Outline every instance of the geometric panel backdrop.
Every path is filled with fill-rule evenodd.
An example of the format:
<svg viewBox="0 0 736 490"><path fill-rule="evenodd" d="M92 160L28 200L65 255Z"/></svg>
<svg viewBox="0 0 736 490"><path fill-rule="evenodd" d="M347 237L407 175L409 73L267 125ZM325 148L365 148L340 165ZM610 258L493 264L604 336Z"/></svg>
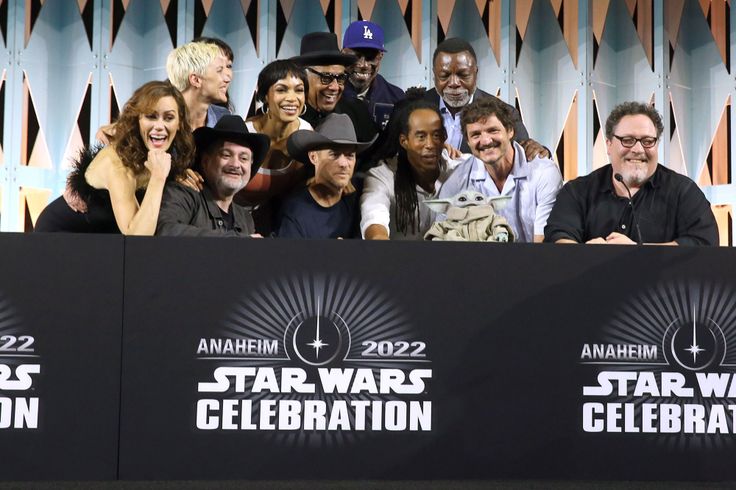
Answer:
<svg viewBox="0 0 736 490"><path fill-rule="evenodd" d="M200 35L220 37L230 44L235 52L234 77L230 92L235 112L244 116L254 111L253 97L258 73L267 62L297 54L302 35L314 30L342 33L351 20L368 19L384 26L387 49L381 72L389 81L403 87L432 84L431 55L439 40L457 36L469 40L478 54L480 72L477 86L517 106L532 137L551 149L567 181L607 163L602 127L610 108L624 100L652 101L664 116L665 132L659 146L661 162L698 182L714 206L724 245L733 245L732 205L736 203L736 188L732 182L736 128L732 106L736 91L732 26L736 26L736 15L729 0L0 0L0 65L0 231L29 231L43 206L62 192L70 156L93 139L98 127L111 121L136 87L149 80L165 78L165 58L173 47Z"/></svg>

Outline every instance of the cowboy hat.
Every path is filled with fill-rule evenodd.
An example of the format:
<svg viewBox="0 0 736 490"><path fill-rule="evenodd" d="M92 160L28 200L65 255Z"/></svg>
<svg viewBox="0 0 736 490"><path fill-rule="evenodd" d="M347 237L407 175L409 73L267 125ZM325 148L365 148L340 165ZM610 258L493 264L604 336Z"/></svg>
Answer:
<svg viewBox="0 0 736 490"><path fill-rule="evenodd" d="M357 56L341 53L338 47L338 42L336 34L327 32L313 32L305 35L301 40L300 55L292 58L292 60L301 66L320 66L335 65L350 66L357 61Z"/></svg>
<svg viewBox="0 0 736 490"><path fill-rule="evenodd" d="M249 132L245 123L241 117L236 115L223 115L213 127L201 127L196 129L193 134L197 150L197 157L196 161L198 165L202 154L209 148L211 144L217 141L226 141L239 144L249 148L253 153L251 168L251 174L254 175L269 150L270 140L268 136Z"/></svg>
<svg viewBox="0 0 736 490"><path fill-rule="evenodd" d="M291 134L287 142L287 150L292 158L305 163L309 162L307 154L310 151L341 146L354 146L358 154L372 145L376 139L377 135L369 142L358 142L352 121L348 115L344 114L330 113L315 130L298 130Z"/></svg>

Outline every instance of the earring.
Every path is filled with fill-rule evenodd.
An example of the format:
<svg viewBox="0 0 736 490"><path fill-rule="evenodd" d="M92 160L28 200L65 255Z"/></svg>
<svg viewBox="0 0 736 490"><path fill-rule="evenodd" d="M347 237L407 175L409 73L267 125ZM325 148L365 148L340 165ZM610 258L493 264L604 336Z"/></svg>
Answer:
<svg viewBox="0 0 736 490"><path fill-rule="evenodd" d="M303 116L306 112L307 110L307 106L306 101L303 106L302 110L300 114L300 116Z"/></svg>

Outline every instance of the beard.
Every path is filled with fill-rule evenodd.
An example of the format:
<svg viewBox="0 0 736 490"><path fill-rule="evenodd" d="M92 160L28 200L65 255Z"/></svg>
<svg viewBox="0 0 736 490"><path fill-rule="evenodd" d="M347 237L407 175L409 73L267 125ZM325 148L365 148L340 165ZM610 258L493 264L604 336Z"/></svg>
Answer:
<svg viewBox="0 0 736 490"><path fill-rule="evenodd" d="M449 89L445 88L442 93L442 97L448 107L459 108L463 107L469 103L471 97L469 91L466 89Z"/></svg>
<svg viewBox="0 0 736 490"><path fill-rule="evenodd" d="M375 77L375 69L370 72L366 73L364 72L354 71L351 73L349 78L351 83L357 92L362 92L368 88L372 82Z"/></svg>
<svg viewBox="0 0 736 490"><path fill-rule="evenodd" d="M649 170L648 165L638 165L635 167L622 169L620 173L627 186L639 188L649 179Z"/></svg>

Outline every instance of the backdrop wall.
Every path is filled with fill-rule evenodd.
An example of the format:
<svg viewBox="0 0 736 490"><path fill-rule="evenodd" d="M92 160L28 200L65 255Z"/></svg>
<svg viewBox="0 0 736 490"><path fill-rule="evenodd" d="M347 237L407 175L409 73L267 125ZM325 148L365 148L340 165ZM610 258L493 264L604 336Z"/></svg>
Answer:
<svg viewBox="0 0 736 490"><path fill-rule="evenodd" d="M111 121L137 86L149 80L165 78L165 57L173 47L200 35L221 37L235 49L235 76L230 93L237 113L244 115L256 110L252 102L258 71L271 60L297 55L301 36L314 30L342 33L351 20L369 19L385 27L387 50L381 73L402 87L431 84L431 52L444 37L459 36L468 39L477 51L481 70L478 86L518 106L531 136L553 150L567 180L587 173L607 162L601 128L610 109L619 102L632 99L653 101L664 117L665 133L660 145L660 161L698 181L713 204L720 228L722 244L733 245L731 209L736 197L732 180L734 126L731 103L736 87L733 28L736 18L728 0L361 0L0 0L0 64L3 68L0 89L0 231L29 231L43 207L63 191L70 156L93 139L98 127Z"/></svg>

